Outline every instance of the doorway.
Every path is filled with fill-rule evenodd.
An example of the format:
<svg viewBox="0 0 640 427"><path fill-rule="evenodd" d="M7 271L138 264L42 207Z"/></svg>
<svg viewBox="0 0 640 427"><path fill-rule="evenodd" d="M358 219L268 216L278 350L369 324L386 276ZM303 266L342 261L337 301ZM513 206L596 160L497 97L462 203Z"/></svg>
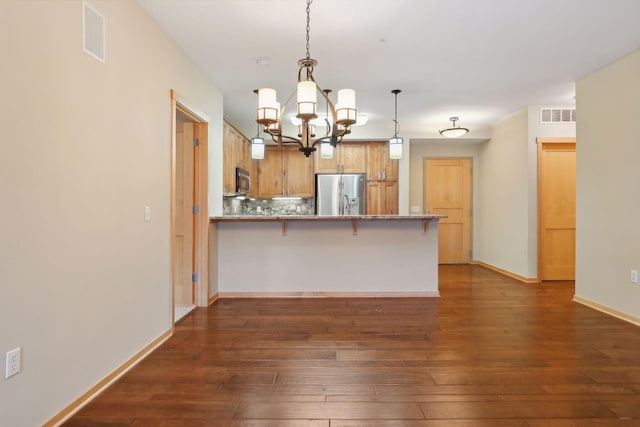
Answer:
<svg viewBox="0 0 640 427"><path fill-rule="evenodd" d="M429 214L440 214L447 215L447 219L440 219L438 227L438 263L443 264L469 264L471 259L471 189L472 159L466 158L446 158L442 159L424 159L424 195L425 211Z"/></svg>
<svg viewBox="0 0 640 427"><path fill-rule="evenodd" d="M208 123L187 106L177 100L172 90L173 113L172 118L171 204L171 261L173 324L198 306L207 306L208 300L208 225L207 202L207 178L208 162L207 147Z"/></svg>
<svg viewBox="0 0 640 427"><path fill-rule="evenodd" d="M540 280L575 280L575 220L576 198L576 147L575 138L538 138L538 276Z"/></svg>

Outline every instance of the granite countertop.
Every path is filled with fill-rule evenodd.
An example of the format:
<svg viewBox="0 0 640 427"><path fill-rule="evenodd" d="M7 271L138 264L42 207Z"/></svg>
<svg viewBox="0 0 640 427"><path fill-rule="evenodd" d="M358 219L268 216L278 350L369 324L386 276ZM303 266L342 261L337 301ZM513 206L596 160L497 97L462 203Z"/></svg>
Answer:
<svg viewBox="0 0 640 427"><path fill-rule="evenodd" d="M406 216L396 215L360 215L352 216L348 215L340 216L295 215L270 216L256 215L223 215L225 216L211 217L209 218L211 222L240 222L244 221L249 222L289 221L344 221L377 220L393 221L404 220L426 220L447 218L447 215L410 215Z"/></svg>

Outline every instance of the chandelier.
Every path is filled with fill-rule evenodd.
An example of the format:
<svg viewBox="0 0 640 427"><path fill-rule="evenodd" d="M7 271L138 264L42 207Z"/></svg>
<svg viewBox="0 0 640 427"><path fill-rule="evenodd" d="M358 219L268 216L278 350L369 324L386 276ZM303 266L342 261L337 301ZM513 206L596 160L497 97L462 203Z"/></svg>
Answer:
<svg viewBox="0 0 640 427"><path fill-rule="evenodd" d="M271 136L272 140L279 145L286 144L297 144L300 150L308 158L316 149L316 145L321 144L334 148L336 144L342 141L343 137L351 132L351 125L355 124L357 119L357 112L355 104L355 91L351 89L342 89L338 91L338 102L334 105L329 98L330 90L322 90L315 81L313 74L314 68L318 62L310 57L310 6L313 0L307 0L306 15L306 57L298 61L298 67L297 88L282 106L277 102L275 89L269 88L262 88L257 91L257 123L263 126L263 131ZM297 112L296 116L300 121L298 136L289 136L282 133L283 116L288 104L292 99L296 94ZM315 127L318 123L317 104L317 97L318 93L325 100L327 112L325 122L327 127L325 135L316 139Z"/></svg>

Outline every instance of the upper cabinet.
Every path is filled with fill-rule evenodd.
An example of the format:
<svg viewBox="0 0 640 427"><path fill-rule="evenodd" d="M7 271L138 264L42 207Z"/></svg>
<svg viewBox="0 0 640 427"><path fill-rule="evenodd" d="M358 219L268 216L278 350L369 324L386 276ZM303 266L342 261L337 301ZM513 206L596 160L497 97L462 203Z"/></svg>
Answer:
<svg viewBox="0 0 640 427"><path fill-rule="evenodd" d="M252 166L250 147L250 141L231 125L227 121L223 121L223 191L225 193L236 193L236 168L250 170Z"/></svg>
<svg viewBox="0 0 640 427"><path fill-rule="evenodd" d="M293 197L314 197L313 162L312 157L305 157L303 153L298 150L297 146L282 147L276 146L266 146L265 159L257 161L257 182L254 181L255 197L262 198L269 198L282 196Z"/></svg>
<svg viewBox="0 0 640 427"><path fill-rule="evenodd" d="M368 181L397 181L398 177L398 160L393 160L389 158L389 153L388 144L385 142L369 142L365 144L366 146L366 172Z"/></svg>
<svg viewBox="0 0 640 427"><path fill-rule="evenodd" d="M389 158L388 144L385 142L370 142L366 144L366 150L367 198L367 214L372 215L398 215L398 160L393 160Z"/></svg>
<svg viewBox="0 0 640 427"><path fill-rule="evenodd" d="M366 157L365 144L361 143L355 143L343 142L336 145L333 158L329 159L322 159L318 150L314 152L315 168L316 173L366 173Z"/></svg>

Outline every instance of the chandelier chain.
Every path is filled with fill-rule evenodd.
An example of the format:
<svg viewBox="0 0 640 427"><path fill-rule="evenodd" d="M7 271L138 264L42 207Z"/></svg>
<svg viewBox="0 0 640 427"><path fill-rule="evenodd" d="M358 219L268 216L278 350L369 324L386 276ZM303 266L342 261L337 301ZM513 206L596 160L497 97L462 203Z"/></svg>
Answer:
<svg viewBox="0 0 640 427"><path fill-rule="evenodd" d="M306 59L310 59L310 6L313 0L307 0L306 15Z"/></svg>

